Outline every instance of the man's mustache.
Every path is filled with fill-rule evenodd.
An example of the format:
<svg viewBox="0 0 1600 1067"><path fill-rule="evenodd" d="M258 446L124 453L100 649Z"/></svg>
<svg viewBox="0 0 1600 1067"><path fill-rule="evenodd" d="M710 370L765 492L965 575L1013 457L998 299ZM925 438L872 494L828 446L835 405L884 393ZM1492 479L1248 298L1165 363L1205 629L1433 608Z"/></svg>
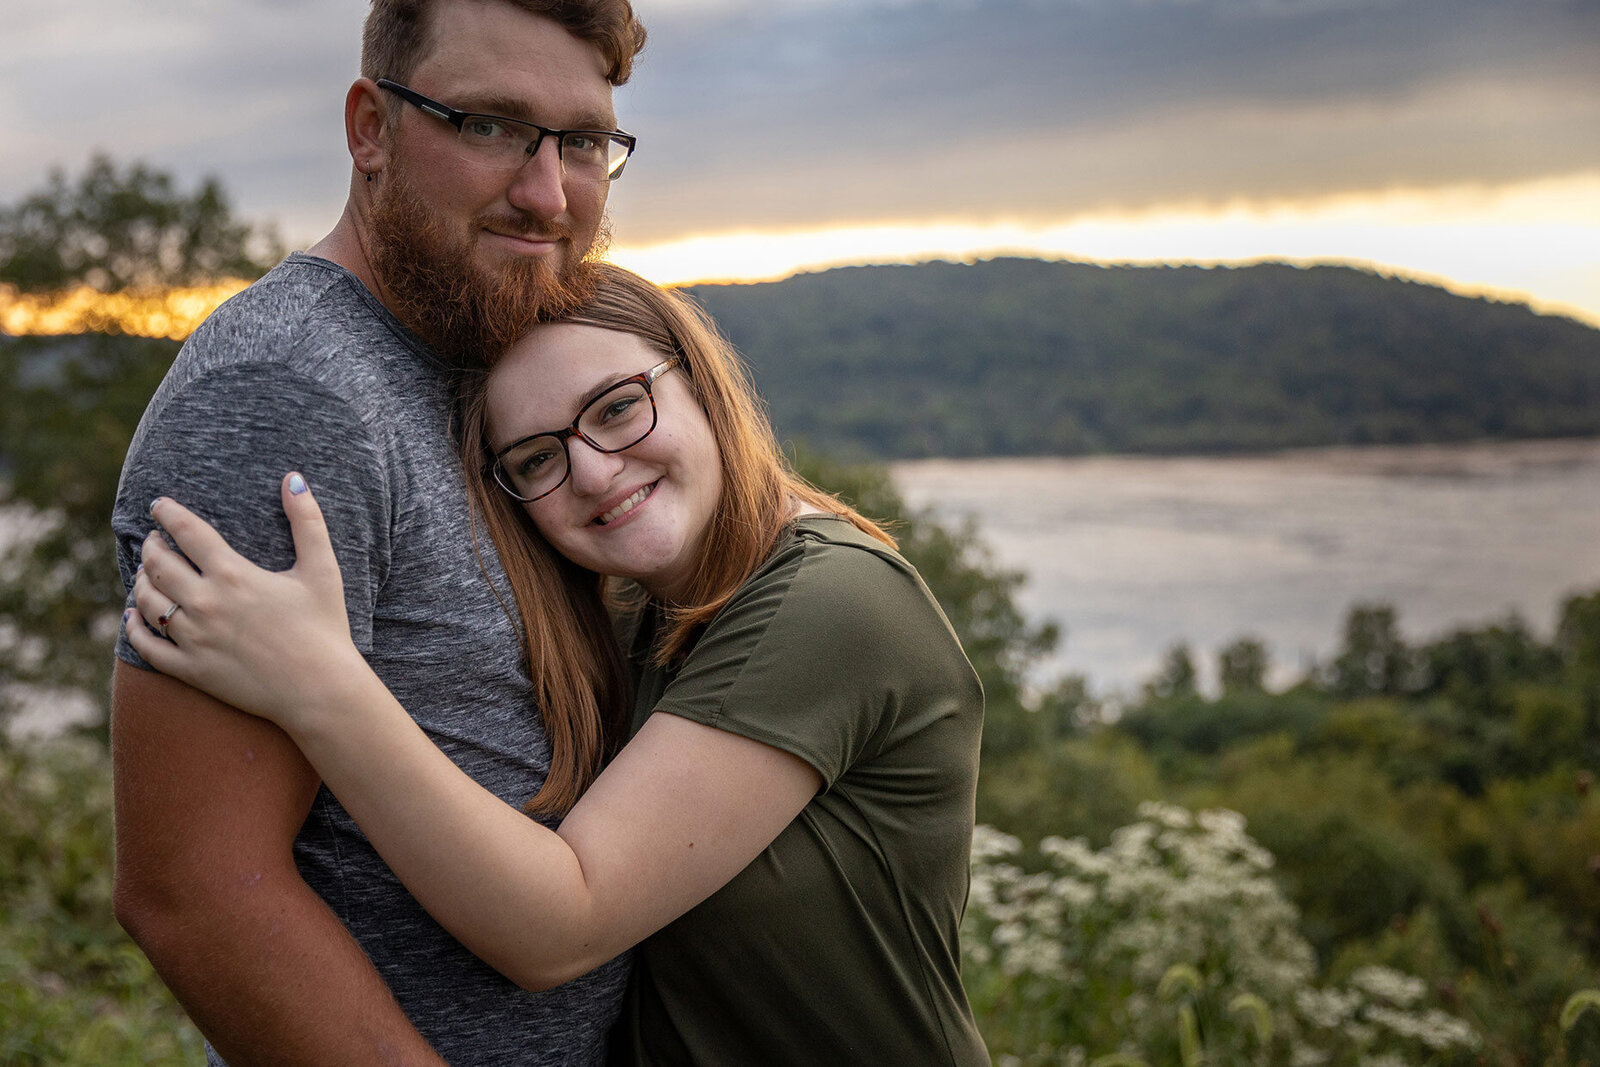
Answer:
<svg viewBox="0 0 1600 1067"><path fill-rule="evenodd" d="M477 226L504 235L539 241L571 241L572 235L569 228L525 215L488 215L478 217Z"/></svg>

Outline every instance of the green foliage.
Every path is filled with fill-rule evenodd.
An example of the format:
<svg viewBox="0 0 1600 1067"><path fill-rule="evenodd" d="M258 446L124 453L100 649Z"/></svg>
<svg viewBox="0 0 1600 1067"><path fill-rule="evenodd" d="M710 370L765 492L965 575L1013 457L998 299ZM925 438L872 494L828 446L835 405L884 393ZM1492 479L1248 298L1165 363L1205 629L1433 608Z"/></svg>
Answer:
<svg viewBox="0 0 1600 1067"><path fill-rule="evenodd" d="M0 546L0 678L87 693L103 701L109 685L109 647L124 598L108 524L122 460L142 410L178 349L172 342L90 335L72 338L0 338L0 372L10 384L1 402L0 461L10 480L0 483L0 505L11 505L13 515L31 517L29 534ZM0 712L7 696L0 686Z"/></svg>
<svg viewBox="0 0 1600 1067"><path fill-rule="evenodd" d="M1117 731L1139 740L1142 746L1170 772L1176 773L1192 757L1210 758L1232 746L1253 738L1282 734L1305 738L1321 727L1329 713L1325 700L1303 688L1275 696L1261 691L1226 691L1215 700L1208 700L1193 692L1178 700L1149 695L1144 703L1125 709L1117 723Z"/></svg>
<svg viewBox="0 0 1600 1067"><path fill-rule="evenodd" d="M1196 697L1198 676L1191 651L1187 645L1180 643L1169 648L1165 655L1159 673L1145 686L1148 698L1155 700L1181 700Z"/></svg>
<svg viewBox="0 0 1600 1067"><path fill-rule="evenodd" d="M1038 745L1009 757L988 757L980 777L977 816L979 821L1004 828L1030 847L1049 835L1085 838L1099 846L1107 842L1114 830L1133 821L1141 801L1162 795L1164 787L1156 764L1137 743L1113 730L1094 730L1064 741Z"/></svg>
<svg viewBox="0 0 1600 1067"><path fill-rule="evenodd" d="M1276 857L1275 880L1301 913L1297 929L1315 950L1327 980L1340 980L1366 966L1385 966L1421 977L1482 1036L1481 1062L1494 1064L1599 1062L1600 1019L1563 1032L1558 1016L1568 996L1600 979L1600 795L1592 795L1594 754L1600 738L1592 705L1596 595L1573 596L1562 607L1554 641L1544 642L1516 618L1413 645L1404 640L1392 605L1357 605L1346 620L1343 645L1329 664L1283 694L1226 688L1219 696L1171 695L1162 677L1105 732L1122 735L1147 754L1159 780L1139 795L1236 810L1247 816L1254 838ZM1009 810L1026 810L1025 798L1015 797ZM1103 743L1078 752L1116 751Z"/></svg>
<svg viewBox="0 0 1600 1067"><path fill-rule="evenodd" d="M1364 604L1353 607L1346 619L1342 649L1328 671L1328 687L1342 697L1394 694L1405 688L1413 670L1410 653L1399 633L1394 607L1384 604Z"/></svg>
<svg viewBox="0 0 1600 1067"><path fill-rule="evenodd" d="M1588 595L1570 598L1563 605L1557 631L1555 647L1564 664L1567 683L1577 702L1586 740L1581 756L1592 767L1600 763L1600 591Z"/></svg>
<svg viewBox="0 0 1600 1067"><path fill-rule="evenodd" d="M1600 989L1584 989L1573 993L1564 1006L1559 1021L1562 1037L1563 1050L1569 1062L1594 1062L1593 1056L1600 1055Z"/></svg>
<svg viewBox="0 0 1600 1067"><path fill-rule="evenodd" d="M111 908L111 802L108 758L99 744L61 740L36 748L22 748L5 741L0 733L0 1063L19 1065L114 1065L204 1063L199 1038L142 955L116 925Z"/></svg>
<svg viewBox="0 0 1600 1067"><path fill-rule="evenodd" d="M0 541L0 680L75 690L104 705L110 668L109 645L124 598L107 525L123 457L143 409L179 349L173 342L94 334L78 337L0 337L0 514L25 527L24 535ZM102 286L193 284L228 277L256 277L271 265L253 249L276 253L275 243L232 219L217 184L209 181L191 195L175 190L171 178L136 165L124 171L97 157L75 185L54 173L47 189L0 211L0 281L31 289L54 289L80 283ZM14 692L0 683L0 720Z"/></svg>
<svg viewBox="0 0 1600 1067"><path fill-rule="evenodd" d="M1107 846L1096 851L1081 839L1045 838L1039 863L1027 865L1019 841L983 826L975 837L973 882L964 937L964 971L973 1003L998 1062L1032 1065L1108 1062L1107 1056L1162 1064L1327 1064L1331 1067L1384 1062L1469 1062L1483 1040L1467 1021L1429 1000L1424 982L1390 967L1366 964L1335 982L1317 983L1312 950L1298 932L1296 911L1271 877L1275 858L1244 833L1244 820L1232 811L1212 810L1194 814L1173 805L1145 804L1137 821L1117 831Z"/></svg>
<svg viewBox="0 0 1600 1067"><path fill-rule="evenodd" d="M1600 434L1600 331L1571 320L1537 315L1525 307L1457 296L1437 288L1346 268L1263 265L1239 268L1119 267L998 259L970 265L948 263L844 268L761 285L701 286L693 290L750 360L779 431L832 454L874 458L1259 450L1303 446Z"/></svg>
<svg viewBox="0 0 1600 1067"><path fill-rule="evenodd" d="M277 239L233 219L218 181L207 178L193 194L178 190L171 176L137 163L121 170L106 156L96 155L75 183L59 170L51 172L47 187L0 211L0 280L26 291L48 291L82 283L106 292L136 287L191 286L233 278L254 278L283 254Z"/></svg>
<svg viewBox="0 0 1600 1067"><path fill-rule="evenodd" d="M1218 652L1218 674L1221 687L1225 694L1263 692L1270 659L1265 643L1256 638L1239 637Z"/></svg>

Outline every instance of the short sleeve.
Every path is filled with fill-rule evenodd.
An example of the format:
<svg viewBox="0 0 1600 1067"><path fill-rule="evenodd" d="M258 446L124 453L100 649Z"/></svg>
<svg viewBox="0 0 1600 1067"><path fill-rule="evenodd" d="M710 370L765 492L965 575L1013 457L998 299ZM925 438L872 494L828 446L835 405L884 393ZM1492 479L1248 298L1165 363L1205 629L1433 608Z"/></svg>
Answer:
<svg viewBox="0 0 1600 1067"><path fill-rule="evenodd" d="M920 684L914 676L931 648L951 650L959 660L959 646L908 564L856 546L804 540L750 580L705 630L653 709L734 732L794 754L818 770L829 787L856 762L877 752L894 732L908 693Z"/></svg>
<svg viewBox="0 0 1600 1067"><path fill-rule="evenodd" d="M112 518L120 573L129 597L142 541L153 525L147 507L158 495L172 498L213 524L235 550L268 570L284 570L295 563L292 539L280 498L280 479L293 469L305 474L325 515L343 577L352 636L363 653L371 650L373 608L388 567L390 511L383 451L376 447L370 430L348 403L318 382L277 362L253 362L217 368L176 385L171 379L159 390L137 431L125 461ZM148 669L121 632L115 654L132 665Z"/></svg>

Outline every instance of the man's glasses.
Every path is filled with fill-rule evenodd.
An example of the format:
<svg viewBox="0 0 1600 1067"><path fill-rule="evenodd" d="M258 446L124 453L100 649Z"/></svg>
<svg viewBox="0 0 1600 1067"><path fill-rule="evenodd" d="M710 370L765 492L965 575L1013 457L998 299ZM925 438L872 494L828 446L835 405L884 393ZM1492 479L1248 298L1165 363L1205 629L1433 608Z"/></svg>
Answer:
<svg viewBox="0 0 1600 1067"><path fill-rule="evenodd" d="M566 481L570 472L569 439L577 437L596 451L609 454L621 452L642 442L656 428L657 414L652 388L657 379L682 363L682 356L674 356L643 372L615 384L586 404L566 429L535 434L519 439L498 453L492 463L493 476L503 490L520 501L531 502L552 493Z"/></svg>
<svg viewBox="0 0 1600 1067"><path fill-rule="evenodd" d="M557 130L505 117L461 112L387 79L378 79L376 85L457 128L458 157L466 162L508 172L519 168L535 155L546 137L554 137L564 175L573 180L607 182L619 177L636 144L636 137L617 130Z"/></svg>

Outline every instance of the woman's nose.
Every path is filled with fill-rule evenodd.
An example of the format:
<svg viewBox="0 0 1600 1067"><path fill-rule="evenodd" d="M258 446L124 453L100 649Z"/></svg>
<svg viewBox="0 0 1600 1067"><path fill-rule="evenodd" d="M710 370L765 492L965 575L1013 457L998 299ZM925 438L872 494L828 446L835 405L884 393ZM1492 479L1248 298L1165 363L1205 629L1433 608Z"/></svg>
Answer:
<svg viewBox="0 0 1600 1067"><path fill-rule="evenodd" d="M581 495L597 495L605 491L625 463L622 453L607 453L596 450L587 440L576 436L568 440L569 474L573 491Z"/></svg>

